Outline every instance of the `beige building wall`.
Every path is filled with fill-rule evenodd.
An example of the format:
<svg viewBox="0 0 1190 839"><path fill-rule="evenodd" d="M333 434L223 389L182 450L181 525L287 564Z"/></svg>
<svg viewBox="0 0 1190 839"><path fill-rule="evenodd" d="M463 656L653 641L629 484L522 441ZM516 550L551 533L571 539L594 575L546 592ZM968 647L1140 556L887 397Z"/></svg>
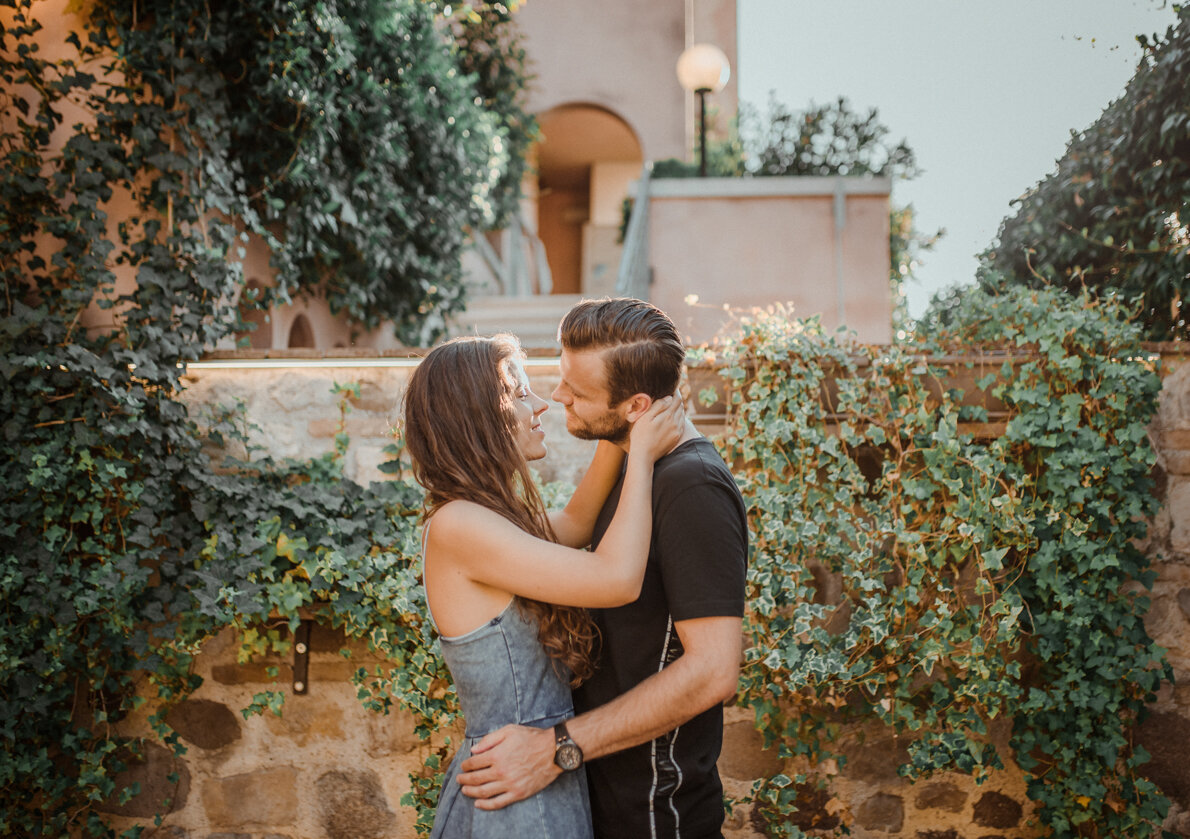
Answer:
<svg viewBox="0 0 1190 839"><path fill-rule="evenodd" d="M653 180L650 186L650 262L654 270L650 299L671 316L691 345L711 341L734 324L734 317L724 307L745 315L749 309L789 301L799 319L819 314L829 331L845 323L862 343L886 343L892 340L892 298L889 282L889 180L883 179L797 177L787 178Z"/></svg>
<svg viewBox="0 0 1190 839"><path fill-rule="evenodd" d="M722 48L733 65L733 78L713 102L724 116L734 116L738 97L734 74L736 54L736 0L607 0L595 4L584 0L531 0L516 13L534 79L529 88L529 110L539 114L560 106L574 104L598 105L622 117L640 139L645 159L688 158L692 148L695 113L694 97L679 86L675 69L678 56L690 44L704 40Z"/></svg>

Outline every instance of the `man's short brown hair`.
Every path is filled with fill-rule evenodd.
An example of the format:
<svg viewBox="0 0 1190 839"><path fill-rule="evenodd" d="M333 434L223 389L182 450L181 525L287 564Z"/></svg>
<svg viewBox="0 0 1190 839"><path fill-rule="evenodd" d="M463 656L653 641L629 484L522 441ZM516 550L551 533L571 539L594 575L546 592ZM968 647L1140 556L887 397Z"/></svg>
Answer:
<svg viewBox="0 0 1190 839"><path fill-rule="evenodd" d="M559 339L564 349L574 351L594 350L603 352L610 406L615 406L637 393L644 393L656 400L674 393L678 387L685 359L685 350L672 320L653 304L635 298L605 298L597 300L584 300L569 311L559 327Z"/></svg>

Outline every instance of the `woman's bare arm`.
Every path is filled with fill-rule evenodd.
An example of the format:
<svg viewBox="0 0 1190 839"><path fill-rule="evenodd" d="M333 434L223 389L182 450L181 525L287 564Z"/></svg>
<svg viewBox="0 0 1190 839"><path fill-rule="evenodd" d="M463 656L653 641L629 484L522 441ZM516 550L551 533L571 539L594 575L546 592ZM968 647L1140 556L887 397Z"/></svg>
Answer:
<svg viewBox="0 0 1190 839"><path fill-rule="evenodd" d="M607 441L599 441L591 463L566 506L560 510L549 512L551 524L560 543L573 548L585 548L591 543L595 522L609 494L620 476L625 454L619 446Z"/></svg>

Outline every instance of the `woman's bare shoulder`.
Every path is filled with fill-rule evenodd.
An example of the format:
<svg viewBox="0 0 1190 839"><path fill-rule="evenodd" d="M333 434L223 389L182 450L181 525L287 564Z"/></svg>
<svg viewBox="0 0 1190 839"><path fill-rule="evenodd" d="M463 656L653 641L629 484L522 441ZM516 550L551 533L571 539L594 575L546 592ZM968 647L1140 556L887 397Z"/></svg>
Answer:
<svg viewBox="0 0 1190 839"><path fill-rule="evenodd" d="M463 499L448 501L434 513L431 520L433 524L432 531L441 534L444 530L450 533L464 532L477 527L499 527L503 525L514 525L498 513L478 503Z"/></svg>

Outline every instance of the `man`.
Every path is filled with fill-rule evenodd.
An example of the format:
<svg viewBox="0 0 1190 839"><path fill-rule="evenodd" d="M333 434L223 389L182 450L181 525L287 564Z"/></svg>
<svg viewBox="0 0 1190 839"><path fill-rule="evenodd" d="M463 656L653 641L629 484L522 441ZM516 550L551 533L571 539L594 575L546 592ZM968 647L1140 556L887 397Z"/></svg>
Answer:
<svg viewBox="0 0 1190 839"><path fill-rule="evenodd" d="M596 837L682 837L686 839L721 836L723 817L722 789L716 768L722 737L722 702L735 694L739 668L747 540L746 513L740 493L718 453L689 423L677 447L655 464L653 487L653 536L640 598L630 605L592 612L602 637L597 673L573 693L577 717L554 730L508 725L477 743L458 780L480 809L498 809L537 792L562 773L586 765ZM561 322L561 381L552 397L565 407L568 431L583 439L607 439L628 450L627 398L641 392L656 400L677 390L685 353L672 321L656 307L635 299L582 301ZM592 543L597 546L615 511L621 489L616 485L596 522Z"/></svg>

